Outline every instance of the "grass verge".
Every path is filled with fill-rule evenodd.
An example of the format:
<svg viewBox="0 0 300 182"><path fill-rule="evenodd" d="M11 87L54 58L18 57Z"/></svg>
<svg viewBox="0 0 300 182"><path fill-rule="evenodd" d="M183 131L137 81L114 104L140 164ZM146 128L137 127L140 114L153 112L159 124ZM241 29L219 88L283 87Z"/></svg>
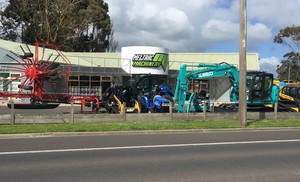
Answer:
<svg viewBox="0 0 300 182"><path fill-rule="evenodd" d="M154 130L177 130L200 129L221 129L240 128L244 128L239 125L238 121L234 120L218 121L196 121L180 121L152 122L108 122L86 123L76 123L54 124L26 124L4 125L0 125L0 134L10 134L33 133L41 133L64 132L96 132L119 131L131 131ZM248 121L246 128L253 128L276 127L300 127L300 121L296 119L289 119L287 120L252 120Z"/></svg>

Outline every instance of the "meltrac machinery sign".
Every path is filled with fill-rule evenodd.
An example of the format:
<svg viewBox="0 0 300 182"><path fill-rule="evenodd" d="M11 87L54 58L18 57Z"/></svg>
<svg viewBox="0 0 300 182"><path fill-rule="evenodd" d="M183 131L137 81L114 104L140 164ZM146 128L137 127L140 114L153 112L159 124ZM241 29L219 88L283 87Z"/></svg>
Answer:
<svg viewBox="0 0 300 182"><path fill-rule="evenodd" d="M133 74L153 74L166 75L168 74L169 64L169 60L168 49L159 47L139 46L131 46L127 47L122 47L122 58L121 63L123 70L124 70L128 73Z"/></svg>

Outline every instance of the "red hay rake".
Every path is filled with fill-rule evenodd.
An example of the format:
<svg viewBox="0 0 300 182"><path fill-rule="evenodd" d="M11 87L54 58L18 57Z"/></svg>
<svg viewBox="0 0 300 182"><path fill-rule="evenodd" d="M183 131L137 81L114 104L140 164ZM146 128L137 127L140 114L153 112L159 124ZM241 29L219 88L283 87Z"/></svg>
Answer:
<svg viewBox="0 0 300 182"><path fill-rule="evenodd" d="M55 108L61 103L66 103L66 104L77 101L80 101L82 107L85 106L92 106L93 110L99 110L100 106L100 101L98 97L93 95L89 96L73 95L68 94L67 81L68 76L71 74L71 63L67 57L53 44L38 43L34 43L35 49L33 54L27 45L28 52L25 52L21 46L24 55L19 55L12 53L16 56L5 55L11 59L12 63L7 63L6 67L12 71L20 72L21 75L10 80L6 85L14 81L21 80L21 83L17 92L0 92L0 97L23 98L29 98L30 102L26 104L22 103L18 103L14 104L16 109L44 109ZM53 52L45 59L45 54L46 48Z"/></svg>

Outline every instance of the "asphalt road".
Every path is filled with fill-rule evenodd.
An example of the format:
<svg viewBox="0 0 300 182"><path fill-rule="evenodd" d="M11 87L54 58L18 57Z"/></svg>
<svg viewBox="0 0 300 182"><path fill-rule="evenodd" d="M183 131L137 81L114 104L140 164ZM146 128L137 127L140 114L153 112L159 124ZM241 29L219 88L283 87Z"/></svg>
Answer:
<svg viewBox="0 0 300 182"><path fill-rule="evenodd" d="M274 182L279 181L300 181L300 129L295 129L284 130L250 131L215 131L148 133L129 133L68 135L60 134L50 135L0 136L0 173L1 181L10 182L22 181L39 182L55 181L72 182L126 181L130 182L145 181L224 181L232 182L249 181L257 182L268 181Z"/></svg>

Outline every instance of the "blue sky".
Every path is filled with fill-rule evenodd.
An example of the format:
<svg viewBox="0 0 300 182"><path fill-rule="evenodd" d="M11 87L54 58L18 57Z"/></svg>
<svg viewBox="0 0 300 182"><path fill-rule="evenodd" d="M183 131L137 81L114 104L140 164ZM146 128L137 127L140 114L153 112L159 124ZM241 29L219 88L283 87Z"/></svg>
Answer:
<svg viewBox="0 0 300 182"><path fill-rule="evenodd" d="M119 47L126 46L141 45L167 47L172 52L239 52L239 0L146 0L103 0L109 4L109 13L112 19L114 26L114 37L119 43ZM247 0L247 26L248 37L247 52L258 52L260 59L260 66L261 70L271 72L275 74L276 65L280 64L280 61L285 53L290 51L287 47L273 43L273 39L280 29L289 26L300 24L300 0Z"/></svg>

